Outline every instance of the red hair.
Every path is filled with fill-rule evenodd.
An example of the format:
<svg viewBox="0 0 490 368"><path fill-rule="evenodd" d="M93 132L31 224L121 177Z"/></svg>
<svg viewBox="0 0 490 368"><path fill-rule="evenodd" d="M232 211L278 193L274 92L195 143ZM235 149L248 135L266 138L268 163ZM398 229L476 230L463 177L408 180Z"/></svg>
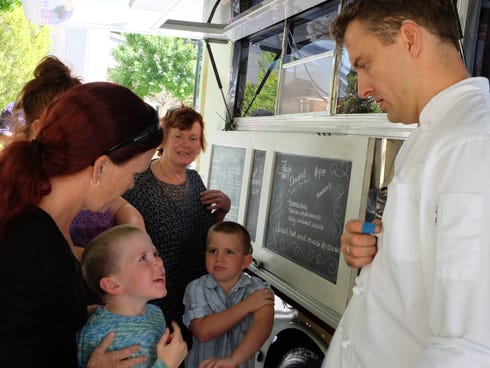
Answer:
<svg viewBox="0 0 490 368"><path fill-rule="evenodd" d="M108 149L126 140L152 124L159 124L155 110L127 88L116 84L105 82L95 82L79 85L71 88L50 104L41 117L40 122L40 129L34 141L18 140L11 143L0 153L0 231L0 239L6 238L7 232L20 216L35 209L43 197L51 191L51 178L73 174L81 171L91 164ZM119 149L107 154L113 162L120 165L140 154L158 146L162 140L161 130L147 139L123 146Z"/></svg>
<svg viewBox="0 0 490 368"><path fill-rule="evenodd" d="M205 124L202 115L192 108L183 105L180 107L168 110L166 114L161 120L161 124L164 132L164 136L166 137L170 136L168 134L171 128L177 128L182 131L191 129L195 122L199 123L201 128L200 143L202 152L205 152L206 146L206 140L204 134ZM163 149L159 149L160 156L163 152Z"/></svg>

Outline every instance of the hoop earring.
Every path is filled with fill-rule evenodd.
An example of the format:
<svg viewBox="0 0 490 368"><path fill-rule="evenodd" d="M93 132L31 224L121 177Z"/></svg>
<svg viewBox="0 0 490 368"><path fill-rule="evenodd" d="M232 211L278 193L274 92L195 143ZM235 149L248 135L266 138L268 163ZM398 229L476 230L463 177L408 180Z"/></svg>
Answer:
<svg viewBox="0 0 490 368"><path fill-rule="evenodd" d="M93 178L92 180L91 178L90 185L94 187L98 187L100 183L100 182L98 179L94 184Z"/></svg>

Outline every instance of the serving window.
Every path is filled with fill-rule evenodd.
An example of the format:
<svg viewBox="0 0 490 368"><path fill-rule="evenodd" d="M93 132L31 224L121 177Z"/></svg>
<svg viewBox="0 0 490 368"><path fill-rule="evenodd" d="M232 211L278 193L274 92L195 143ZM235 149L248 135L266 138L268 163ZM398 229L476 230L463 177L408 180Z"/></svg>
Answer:
<svg viewBox="0 0 490 368"><path fill-rule="evenodd" d="M332 0L293 16L269 28L256 33L237 42L234 59L238 60L231 73L237 78L232 80L234 95L234 117L241 117L301 114L316 115L330 115L346 113L374 113L381 112L372 99L360 99L357 95L357 75L352 69L346 51L337 54L334 40L329 36L328 28L332 20L338 13L340 0Z"/></svg>

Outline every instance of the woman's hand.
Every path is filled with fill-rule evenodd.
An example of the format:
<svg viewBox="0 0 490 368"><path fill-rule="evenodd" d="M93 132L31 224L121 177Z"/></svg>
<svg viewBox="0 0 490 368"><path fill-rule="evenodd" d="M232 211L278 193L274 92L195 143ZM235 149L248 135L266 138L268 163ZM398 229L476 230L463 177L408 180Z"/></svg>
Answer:
<svg viewBox="0 0 490 368"><path fill-rule="evenodd" d="M358 220L350 220L346 225L343 233L341 237L341 249L346 262L350 266L359 268L367 264L371 263L377 251L377 236L362 233L363 222ZM375 220L376 225L375 230L376 234L380 233L382 226L382 222L379 220Z"/></svg>
<svg viewBox="0 0 490 368"><path fill-rule="evenodd" d="M216 210L216 215L217 221L222 221L227 213L228 213L231 207L231 201L229 197L220 190L207 190L200 193L201 203L206 206L208 210Z"/></svg>
<svg viewBox="0 0 490 368"><path fill-rule="evenodd" d="M141 356L129 358L130 356L139 350L139 346L135 345L122 349L109 352L106 351L115 339L115 332L110 332L101 342L99 346L94 350L87 364L87 368L128 368L147 361L147 356Z"/></svg>
<svg viewBox="0 0 490 368"><path fill-rule="evenodd" d="M157 345L157 355L159 359L163 361L168 368L178 368L186 356L188 351L186 342L183 340L182 336L181 331L177 323L172 322L173 333L167 328L164 334Z"/></svg>

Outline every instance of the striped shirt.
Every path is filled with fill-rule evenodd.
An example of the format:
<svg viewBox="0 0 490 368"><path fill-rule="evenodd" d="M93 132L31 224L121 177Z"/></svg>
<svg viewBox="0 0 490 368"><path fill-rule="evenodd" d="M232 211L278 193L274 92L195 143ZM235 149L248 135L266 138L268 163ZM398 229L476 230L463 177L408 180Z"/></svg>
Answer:
<svg viewBox="0 0 490 368"><path fill-rule="evenodd" d="M144 368L166 368L166 365L159 359L157 359L156 346L166 329L166 323L162 312L160 308L151 304L146 304L146 314L139 316L123 316L112 313L108 311L103 307L99 307L90 317L84 326L77 334L78 357L79 367L85 368L90 357L93 351L100 343L105 336L111 331L115 331L115 340L106 351L118 350L136 344L140 344L140 350L133 354L132 357L143 355L147 357L147 361L133 367Z"/></svg>
<svg viewBox="0 0 490 368"><path fill-rule="evenodd" d="M189 326L193 319L200 318L223 311L240 302L255 291L259 289L268 288L268 285L259 278L242 273L240 280L235 284L227 296L222 289L216 282L211 275L205 275L193 281L187 286L184 297L185 312L183 318L184 325ZM200 342L194 337L192 348L189 352L185 361L185 368L194 368L198 367L200 362L205 359L219 357L229 357L242 341L253 322L253 314L249 314L238 324L221 336L207 342ZM252 358L240 365L239 368L255 368L255 357Z"/></svg>

